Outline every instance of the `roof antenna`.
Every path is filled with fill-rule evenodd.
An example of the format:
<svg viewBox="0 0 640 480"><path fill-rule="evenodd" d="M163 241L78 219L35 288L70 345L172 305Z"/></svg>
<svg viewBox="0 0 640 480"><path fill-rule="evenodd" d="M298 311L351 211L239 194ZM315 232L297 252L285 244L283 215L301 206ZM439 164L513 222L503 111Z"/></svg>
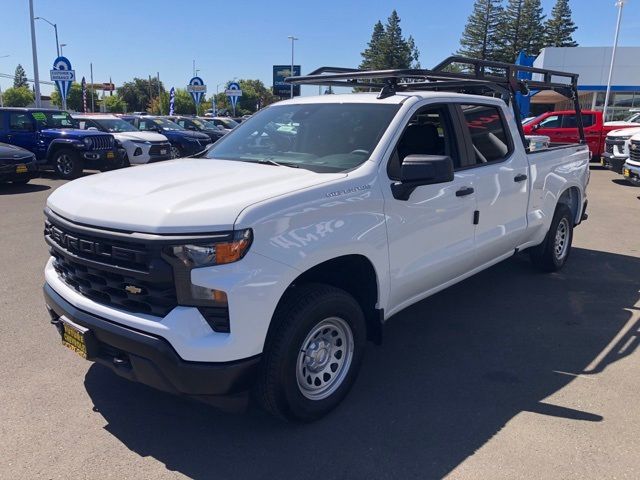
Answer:
<svg viewBox="0 0 640 480"><path fill-rule="evenodd" d="M396 95L396 84L397 82L395 78L391 79L387 79L384 86L382 88L377 97L377 99L384 99Z"/></svg>

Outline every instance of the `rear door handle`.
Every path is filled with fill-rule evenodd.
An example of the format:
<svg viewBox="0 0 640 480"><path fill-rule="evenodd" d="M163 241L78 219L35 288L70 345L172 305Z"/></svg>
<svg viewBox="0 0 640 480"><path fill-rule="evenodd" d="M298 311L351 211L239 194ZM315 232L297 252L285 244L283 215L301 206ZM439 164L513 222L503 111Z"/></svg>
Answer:
<svg viewBox="0 0 640 480"><path fill-rule="evenodd" d="M519 174L514 177L514 182L521 182L526 180L527 179L527 175L523 174Z"/></svg>
<svg viewBox="0 0 640 480"><path fill-rule="evenodd" d="M464 187L456 191L456 196L459 197L466 196L474 193L474 188L470 187Z"/></svg>

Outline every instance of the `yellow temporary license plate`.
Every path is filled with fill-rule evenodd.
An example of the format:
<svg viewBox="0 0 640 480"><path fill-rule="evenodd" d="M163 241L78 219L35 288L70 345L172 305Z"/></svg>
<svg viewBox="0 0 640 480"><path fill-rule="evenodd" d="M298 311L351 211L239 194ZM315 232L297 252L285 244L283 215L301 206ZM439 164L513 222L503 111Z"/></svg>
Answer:
<svg viewBox="0 0 640 480"><path fill-rule="evenodd" d="M107 155L106 155L108 159L113 159L115 157L114 152L107 152Z"/></svg>
<svg viewBox="0 0 640 480"><path fill-rule="evenodd" d="M16 166L15 172L18 173L27 173L28 171L28 169L26 165L24 164L20 164Z"/></svg>
<svg viewBox="0 0 640 480"><path fill-rule="evenodd" d="M604 166L605 166L605 160L603 159L601 159L601 165Z"/></svg>
<svg viewBox="0 0 640 480"><path fill-rule="evenodd" d="M63 327L62 342L63 345L86 359L87 357L87 349L85 341L85 335L89 330L69 321L68 319L61 317Z"/></svg>
<svg viewBox="0 0 640 480"><path fill-rule="evenodd" d="M630 177L631 175L631 173L629 169L624 169L623 171L623 175L626 177Z"/></svg>

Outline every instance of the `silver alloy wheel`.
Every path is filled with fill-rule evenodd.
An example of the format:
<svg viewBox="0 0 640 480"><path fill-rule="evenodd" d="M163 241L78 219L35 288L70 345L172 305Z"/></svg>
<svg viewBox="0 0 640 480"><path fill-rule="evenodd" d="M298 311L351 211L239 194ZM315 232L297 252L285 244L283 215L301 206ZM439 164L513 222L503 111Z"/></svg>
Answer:
<svg viewBox="0 0 640 480"><path fill-rule="evenodd" d="M64 175L70 175L73 170L73 160L68 153L61 153L56 159L57 168L60 173Z"/></svg>
<svg viewBox="0 0 640 480"><path fill-rule="evenodd" d="M179 158L180 156L180 150L177 148L179 147L171 146L171 157L172 159Z"/></svg>
<svg viewBox="0 0 640 480"><path fill-rule="evenodd" d="M556 231L554 245L554 253L557 260L562 260L566 255L568 250L569 244L569 223L566 218L562 218L558 224Z"/></svg>
<svg viewBox="0 0 640 480"><path fill-rule="evenodd" d="M296 372L297 381L300 392L307 398L313 400L321 400L327 398L339 388L349 371L352 362L354 350L354 340L352 330L346 321L338 317L329 317L318 323L307 336L303 342L297 359Z"/></svg>

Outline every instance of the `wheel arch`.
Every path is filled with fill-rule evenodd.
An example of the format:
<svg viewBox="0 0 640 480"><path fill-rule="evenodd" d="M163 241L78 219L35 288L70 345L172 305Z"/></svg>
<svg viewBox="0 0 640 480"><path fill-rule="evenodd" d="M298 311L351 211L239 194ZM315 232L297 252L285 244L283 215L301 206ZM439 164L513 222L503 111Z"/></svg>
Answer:
<svg viewBox="0 0 640 480"><path fill-rule="evenodd" d="M285 290L276 307L276 312L285 297L297 286L310 283L320 283L330 285L344 290L355 298L360 305L364 313L367 326L367 338L377 344L381 344L382 336L383 311L377 308L380 295L380 282L374 266L370 259L360 254L348 254L324 261L309 268L293 280ZM272 321L267 334L267 340L276 326Z"/></svg>
<svg viewBox="0 0 640 480"><path fill-rule="evenodd" d="M54 139L49 145L47 149L47 157L48 161L52 161L52 156L59 150L67 148L72 149L77 142L69 139Z"/></svg>
<svg viewBox="0 0 640 480"><path fill-rule="evenodd" d="M557 205L564 204L568 206L571 210L574 222L574 226L580 223L580 219L582 206L581 200L582 196L580 189L576 186L570 186L562 192L557 201Z"/></svg>

